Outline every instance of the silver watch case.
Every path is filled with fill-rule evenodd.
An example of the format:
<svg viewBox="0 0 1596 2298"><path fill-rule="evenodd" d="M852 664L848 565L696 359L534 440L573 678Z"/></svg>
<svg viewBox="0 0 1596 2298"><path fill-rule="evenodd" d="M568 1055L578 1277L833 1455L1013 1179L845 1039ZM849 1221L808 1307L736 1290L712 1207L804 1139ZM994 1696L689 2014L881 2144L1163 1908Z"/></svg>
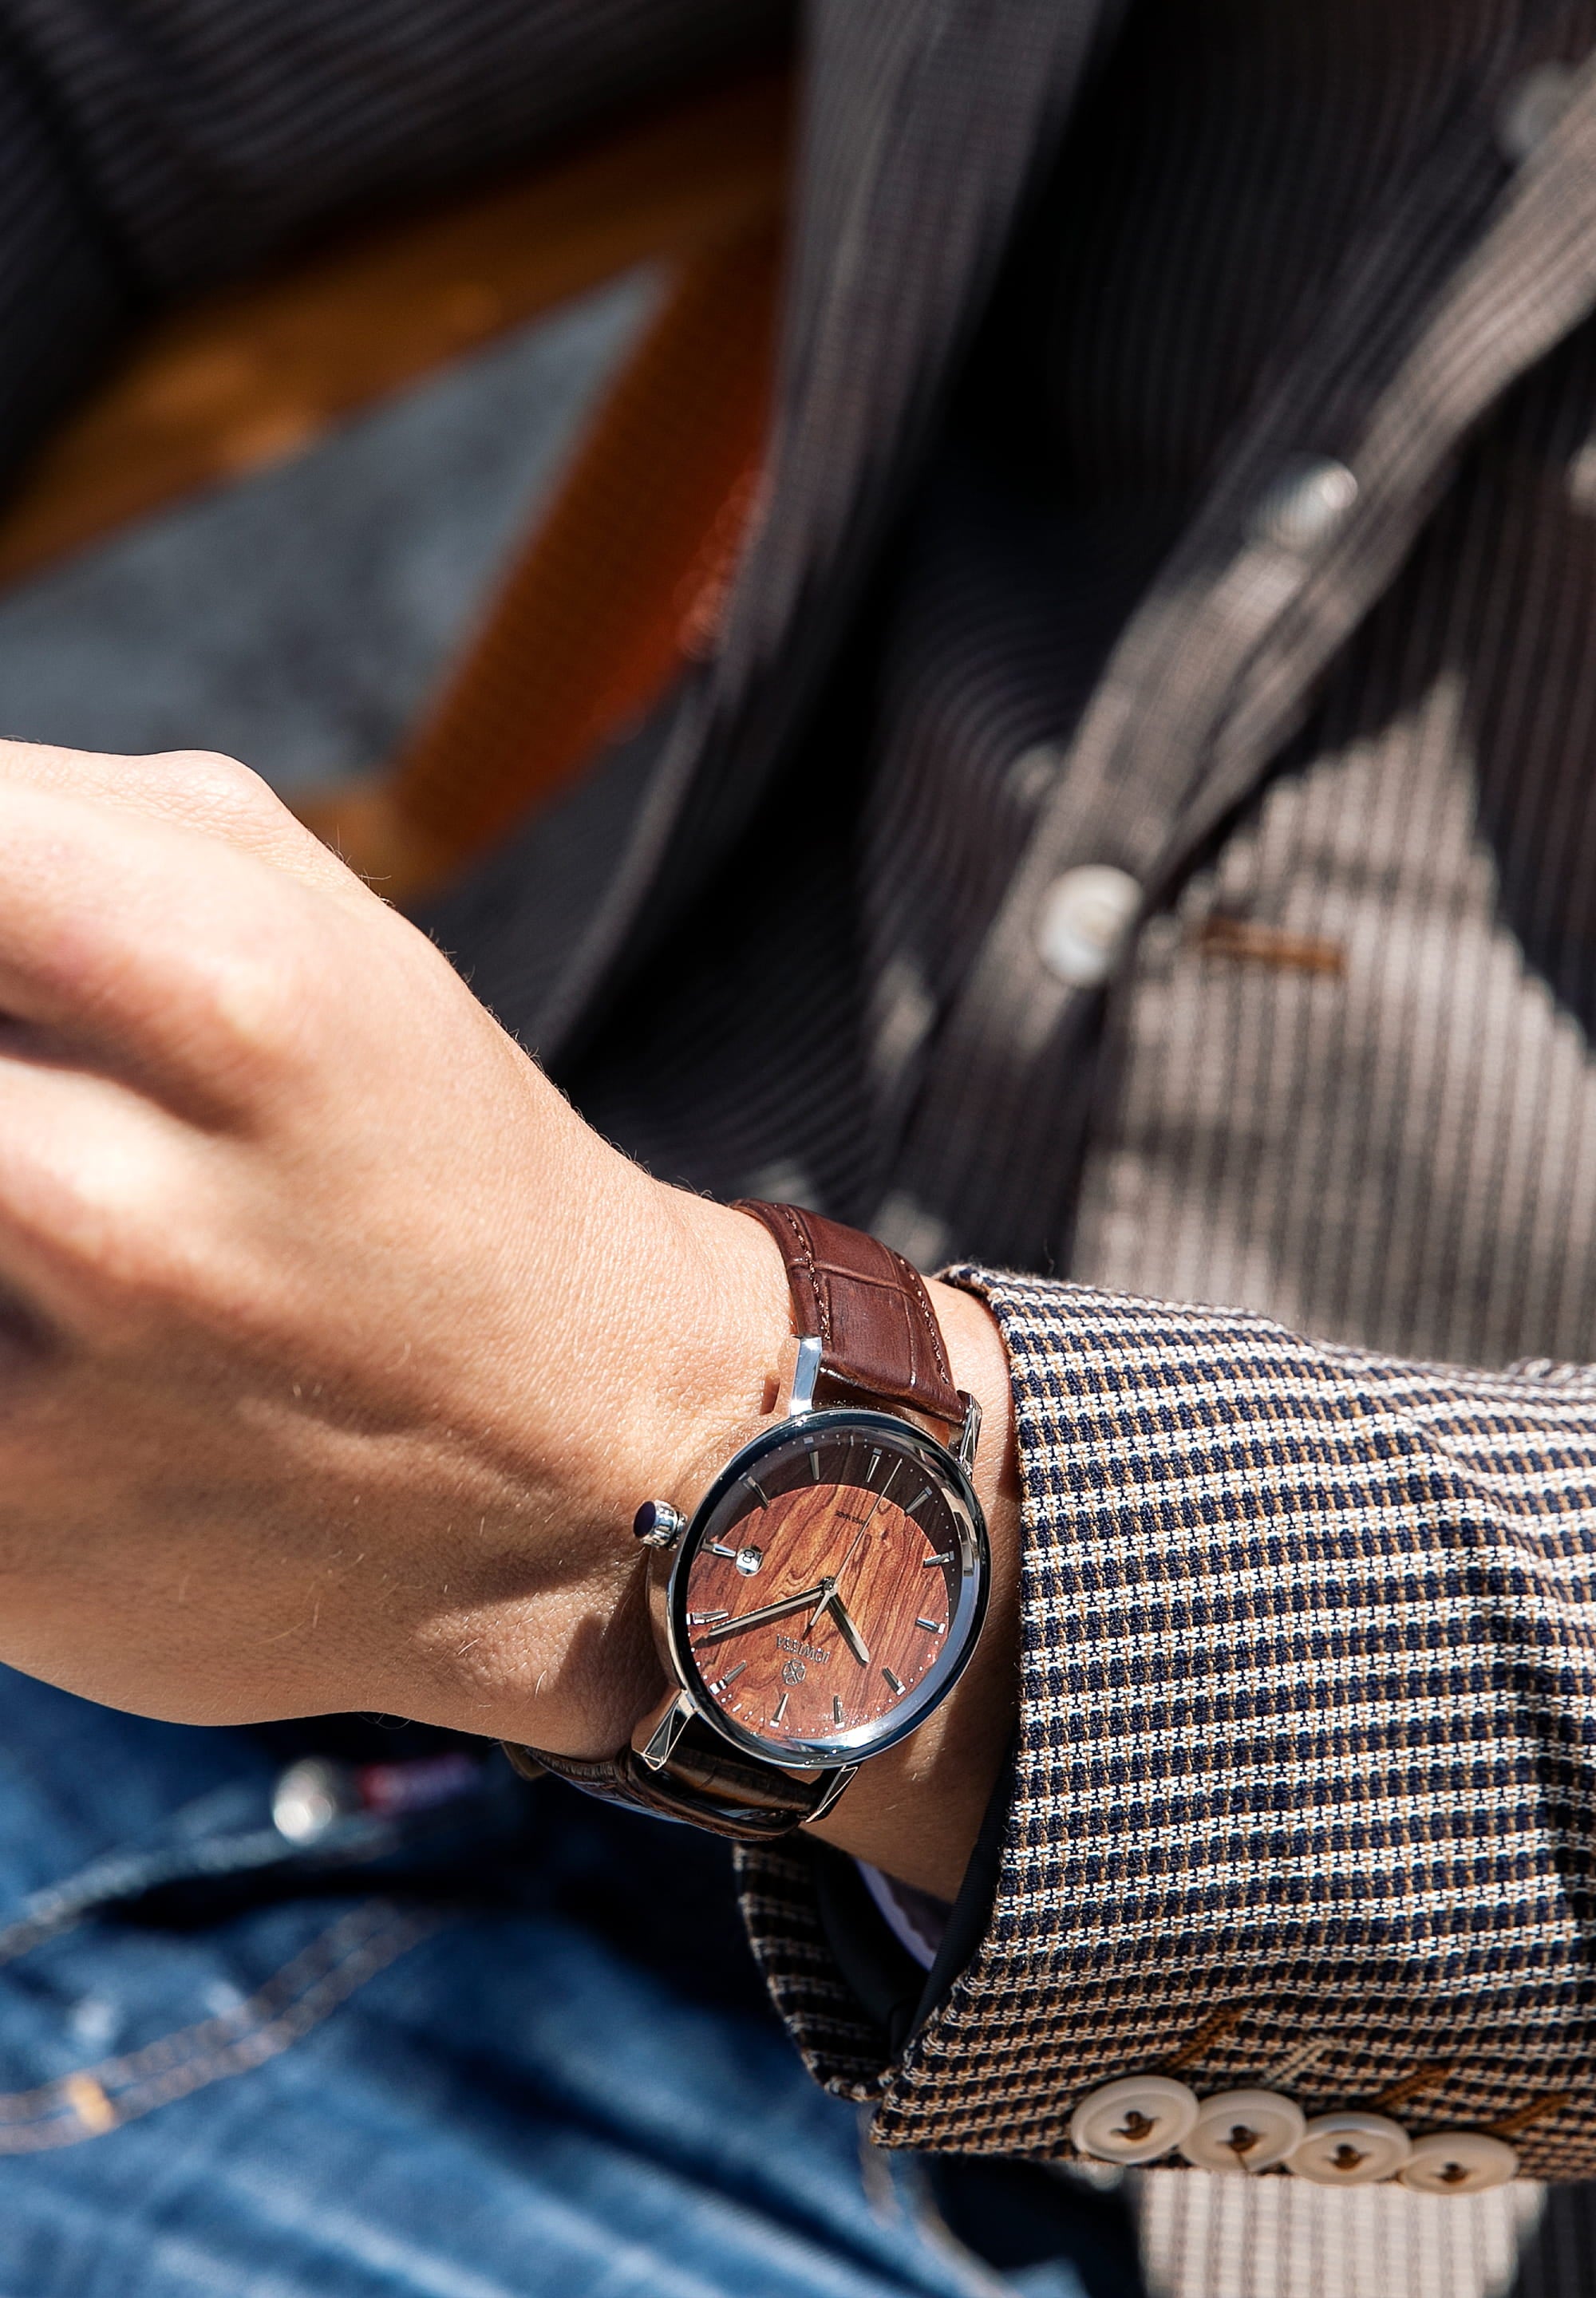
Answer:
<svg viewBox="0 0 1596 2298"><path fill-rule="evenodd" d="M989 1591L990 1565L987 1525L970 1479L980 1425L979 1409L972 1400L957 1455L906 1418L880 1410L845 1406L815 1409L811 1401L821 1343L801 1342L798 1368L787 1416L738 1450L715 1477L685 1525L651 1555L648 1597L657 1645L677 1690L643 1720L633 1743L641 1760L654 1769L664 1765L679 1734L693 1716L740 1753L788 1771L806 1772L845 1766L849 1779L859 1764L897 1745L922 1725L951 1692L972 1654L984 1620ZM751 1733L724 1714L705 1689L686 1630L686 1589L691 1562L724 1499L771 1457L798 1441L814 1441L853 1432L908 1456L936 1482L955 1525L961 1560L945 1645L927 1674L889 1717L823 1738L788 1739Z"/></svg>

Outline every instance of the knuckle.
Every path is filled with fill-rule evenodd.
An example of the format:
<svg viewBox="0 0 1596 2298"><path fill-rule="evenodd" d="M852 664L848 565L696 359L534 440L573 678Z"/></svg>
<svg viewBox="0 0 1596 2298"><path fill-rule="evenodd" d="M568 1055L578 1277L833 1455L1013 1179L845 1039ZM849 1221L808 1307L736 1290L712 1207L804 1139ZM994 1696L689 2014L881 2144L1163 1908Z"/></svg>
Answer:
<svg viewBox="0 0 1596 2298"><path fill-rule="evenodd" d="M307 1015L312 994L303 952L266 935L253 944L240 942L227 949L211 949L194 972L192 993L203 1044L197 1050L219 1085L256 1088L270 1086L300 1065L307 1045Z"/></svg>
<svg viewBox="0 0 1596 2298"><path fill-rule="evenodd" d="M104 1344L147 1334L182 1288L196 1228L195 1194L156 1144L124 1136L121 1139L84 1143L69 1170L57 1170L34 1206L29 1227L63 1289L69 1323Z"/></svg>
<svg viewBox="0 0 1596 2298"><path fill-rule="evenodd" d="M285 810L269 784L249 766L225 753L185 749L156 754L148 763L187 816L220 824L262 822L278 819Z"/></svg>
<svg viewBox="0 0 1596 2298"><path fill-rule="evenodd" d="M149 763L161 768L174 784L197 795L211 790L220 794L240 793L252 786L266 787L253 771L228 754L197 748L182 748L154 754Z"/></svg>

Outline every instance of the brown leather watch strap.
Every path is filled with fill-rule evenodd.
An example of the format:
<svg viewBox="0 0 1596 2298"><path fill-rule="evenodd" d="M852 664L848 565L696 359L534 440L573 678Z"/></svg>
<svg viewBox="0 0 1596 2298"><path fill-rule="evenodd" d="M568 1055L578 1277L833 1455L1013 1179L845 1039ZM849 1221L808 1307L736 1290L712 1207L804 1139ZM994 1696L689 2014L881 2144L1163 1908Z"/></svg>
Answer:
<svg viewBox="0 0 1596 2298"><path fill-rule="evenodd" d="M678 1738L666 1764L657 1771L646 1765L630 1746L611 1758L579 1759L506 1743L506 1751L514 1767L528 1779L550 1772L601 1800L676 1819L737 1841L765 1841L793 1832L819 1810L835 1787L838 1773L829 1769L801 1778L756 1760L742 1757L695 1717Z"/></svg>
<svg viewBox="0 0 1596 2298"><path fill-rule="evenodd" d="M819 1336L823 1344L821 1373L823 1383L850 1402L897 1404L954 1428L963 1424L968 1401L954 1386L939 1328L921 1275L904 1257L880 1241L806 1210L758 1200L740 1200L734 1208L759 1220L775 1238L786 1264L800 1337Z"/></svg>

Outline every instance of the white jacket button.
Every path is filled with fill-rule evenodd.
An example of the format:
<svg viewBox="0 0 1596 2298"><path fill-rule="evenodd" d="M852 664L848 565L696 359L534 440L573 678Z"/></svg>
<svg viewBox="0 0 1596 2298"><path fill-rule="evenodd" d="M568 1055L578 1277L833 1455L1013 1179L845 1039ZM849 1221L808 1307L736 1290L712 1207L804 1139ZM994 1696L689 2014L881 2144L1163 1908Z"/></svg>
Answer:
<svg viewBox="0 0 1596 2298"><path fill-rule="evenodd" d="M1518 2171L1518 2157L1513 2146L1486 2133L1463 2130L1433 2133L1413 2142L1410 2155L1398 2175L1402 2185L1420 2193L1460 2195L1472 2194L1510 2182Z"/></svg>
<svg viewBox="0 0 1596 2298"><path fill-rule="evenodd" d="M1255 502L1247 527L1253 540L1292 551L1307 553L1328 542L1350 513L1360 492L1355 475L1344 465L1333 458L1301 457L1288 461Z"/></svg>
<svg viewBox="0 0 1596 2298"><path fill-rule="evenodd" d="M1411 2153L1411 2141L1403 2128L1387 2117L1365 2111L1345 2110L1325 2114L1308 2122L1303 2137L1287 2158L1291 2172L1320 2186L1360 2186L1384 2180L1400 2170Z"/></svg>
<svg viewBox="0 0 1596 2298"><path fill-rule="evenodd" d="M1283 2161L1303 2138L1307 2125L1302 2110L1288 2096L1265 2089L1240 2089L1203 2098L1192 2128L1179 2144L1179 2152L1187 2162L1204 2170L1261 2171Z"/></svg>
<svg viewBox="0 0 1596 2298"><path fill-rule="evenodd" d="M1576 73L1568 65L1549 62L1532 68L1510 83L1499 105L1496 120L1496 138L1505 156L1517 165L1527 161L1547 139L1570 105L1577 87Z"/></svg>
<svg viewBox="0 0 1596 2298"><path fill-rule="evenodd" d="M1043 899L1038 922L1037 946L1042 961L1058 980L1071 986L1095 987L1108 980L1140 907L1143 889L1128 872L1110 865L1087 864L1068 871L1053 882Z"/></svg>
<svg viewBox="0 0 1596 2298"><path fill-rule="evenodd" d="M1071 2119L1068 2135L1079 2153L1104 2162L1132 2164L1155 2160L1179 2145L1197 2117L1198 2101L1190 2087L1172 2079L1151 2074L1119 2079L1092 2092L1077 2105Z"/></svg>

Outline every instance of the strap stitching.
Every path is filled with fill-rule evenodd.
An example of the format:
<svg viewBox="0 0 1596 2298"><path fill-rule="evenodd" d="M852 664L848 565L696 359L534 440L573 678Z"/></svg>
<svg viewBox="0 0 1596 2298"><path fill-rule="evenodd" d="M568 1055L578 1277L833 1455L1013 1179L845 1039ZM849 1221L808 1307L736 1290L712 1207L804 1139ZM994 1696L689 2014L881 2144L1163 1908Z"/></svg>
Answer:
<svg viewBox="0 0 1596 2298"><path fill-rule="evenodd" d="M935 1366L943 1382L951 1389L953 1385L951 1373L946 1358L939 1327L936 1319L923 1280L917 1270L901 1256L894 1254L909 1280L907 1289L914 1301L926 1328Z"/></svg>
<svg viewBox="0 0 1596 2298"><path fill-rule="evenodd" d="M887 1257L894 1275L880 1277L851 1267L835 1269L830 1263L817 1262L806 1227L793 1206L763 1201L779 1218L808 1277L823 1347L829 1353L833 1339L829 1284L822 1285L822 1275L876 1287L901 1300L906 1293L914 1304L935 1370L946 1390L956 1396L940 1330L922 1276L906 1258L879 1238L869 1238ZM914 1377L905 1397L936 1418L943 1417L938 1409L915 1397ZM910 1319L911 1364L913 1368L914 1319Z"/></svg>
<svg viewBox="0 0 1596 2298"><path fill-rule="evenodd" d="M777 1208L796 1238L798 1251L808 1275L815 1298L821 1338L828 1351L832 1342L828 1292L822 1287L820 1274L807 1235L790 1207L783 1205Z"/></svg>

